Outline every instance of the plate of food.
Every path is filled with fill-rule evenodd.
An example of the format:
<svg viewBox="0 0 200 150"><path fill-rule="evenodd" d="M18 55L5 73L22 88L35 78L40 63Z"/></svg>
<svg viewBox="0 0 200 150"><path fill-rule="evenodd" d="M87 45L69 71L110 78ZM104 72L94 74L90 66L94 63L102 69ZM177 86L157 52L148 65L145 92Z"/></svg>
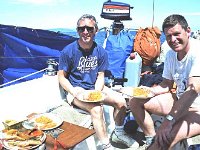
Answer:
<svg viewBox="0 0 200 150"><path fill-rule="evenodd" d="M124 94L125 94L131 97L142 99L147 99L152 97L156 95L151 91L149 87L141 86L139 87L124 87L119 91L122 92Z"/></svg>
<svg viewBox="0 0 200 150"><path fill-rule="evenodd" d="M41 130L36 129L32 130L22 129L5 129L3 130L2 131L2 144L5 149L12 150L30 150L35 149L44 143L44 142L46 138L46 134Z"/></svg>
<svg viewBox="0 0 200 150"><path fill-rule="evenodd" d="M103 92L95 90L86 90L83 94L82 92L81 98L79 98L80 101L92 103L97 102L102 102L105 98L105 94Z"/></svg>
<svg viewBox="0 0 200 150"><path fill-rule="evenodd" d="M51 113L42 113L44 114L40 114L32 116L29 120L24 123L23 122L23 126L28 129L29 129L30 126L35 126L33 127L41 130L50 130L58 127L63 123L63 119L61 119L58 115Z"/></svg>

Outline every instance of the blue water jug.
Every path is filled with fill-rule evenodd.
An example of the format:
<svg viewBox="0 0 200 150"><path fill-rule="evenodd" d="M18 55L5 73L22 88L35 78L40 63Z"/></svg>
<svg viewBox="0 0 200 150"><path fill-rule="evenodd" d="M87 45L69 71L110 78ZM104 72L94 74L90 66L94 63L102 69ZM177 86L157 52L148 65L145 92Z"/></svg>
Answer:
<svg viewBox="0 0 200 150"><path fill-rule="evenodd" d="M124 77L128 79L128 81L124 83L125 88L126 86L137 87L139 85L141 72L142 64L142 59L138 53L136 52L134 52L135 56L135 58L133 59L130 58L130 56L126 59L125 70Z"/></svg>

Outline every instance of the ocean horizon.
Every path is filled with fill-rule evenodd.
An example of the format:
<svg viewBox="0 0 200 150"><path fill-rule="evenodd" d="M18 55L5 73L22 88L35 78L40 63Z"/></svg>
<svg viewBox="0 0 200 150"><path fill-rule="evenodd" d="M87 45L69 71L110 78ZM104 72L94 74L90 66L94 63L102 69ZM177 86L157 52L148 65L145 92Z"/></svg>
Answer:
<svg viewBox="0 0 200 150"><path fill-rule="evenodd" d="M95 40L97 43L98 44L102 46L103 46L104 40L106 39L106 35L107 35L106 31L100 31L96 34L95 39ZM56 30L52 30L52 31L61 32L61 33L75 37L78 37L78 35L76 31L70 30L63 30L63 29L58 31L57 28ZM164 43L165 39L165 36L163 32L162 33L160 37L161 44ZM137 32L135 29L134 31L132 30L128 31L124 31L126 32L129 32L134 38Z"/></svg>

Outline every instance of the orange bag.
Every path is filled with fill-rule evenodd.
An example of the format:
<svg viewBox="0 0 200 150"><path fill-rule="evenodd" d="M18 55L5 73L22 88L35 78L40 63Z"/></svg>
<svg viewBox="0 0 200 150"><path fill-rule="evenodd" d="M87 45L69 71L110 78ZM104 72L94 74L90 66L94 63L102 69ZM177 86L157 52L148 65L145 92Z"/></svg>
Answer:
<svg viewBox="0 0 200 150"><path fill-rule="evenodd" d="M158 27L148 27L144 29L141 28L138 30L134 39L134 43L133 50L134 51L136 52L141 56L143 65L150 66L151 66L160 54L160 47L161 45L160 40L161 32L158 28Z"/></svg>

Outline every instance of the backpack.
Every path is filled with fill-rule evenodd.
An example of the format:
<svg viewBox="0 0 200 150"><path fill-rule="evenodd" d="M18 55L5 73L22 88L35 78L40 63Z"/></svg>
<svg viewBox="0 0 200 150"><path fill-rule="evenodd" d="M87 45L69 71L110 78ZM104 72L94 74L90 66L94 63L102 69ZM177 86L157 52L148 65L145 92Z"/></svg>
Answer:
<svg viewBox="0 0 200 150"><path fill-rule="evenodd" d="M141 27L137 32L135 36L134 41L133 51L137 52L141 57L142 59L142 64L147 66L151 66L160 54L160 48L161 44L160 40L161 32L157 27L149 27L142 29Z"/></svg>

